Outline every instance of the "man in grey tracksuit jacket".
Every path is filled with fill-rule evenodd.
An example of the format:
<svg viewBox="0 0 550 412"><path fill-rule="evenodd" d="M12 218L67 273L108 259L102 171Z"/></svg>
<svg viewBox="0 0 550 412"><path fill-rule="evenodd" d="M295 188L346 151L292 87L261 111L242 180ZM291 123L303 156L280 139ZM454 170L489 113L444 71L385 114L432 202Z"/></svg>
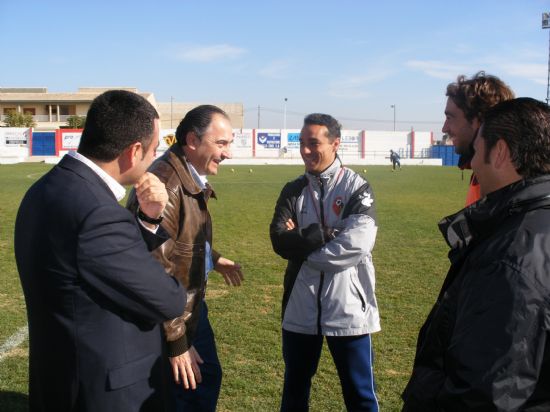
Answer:
<svg viewBox="0 0 550 412"><path fill-rule="evenodd" d="M306 117L300 138L301 152L307 172L284 187L277 202L270 230L272 244L276 253L288 260L284 283L283 310L283 355L285 362L285 382L281 410L307 410L311 380L316 370L325 336L338 370L347 410L378 411L378 406L374 388L370 334L380 330L379 315L374 291L375 281L371 252L375 242L377 229L374 211L374 198L369 184L358 174L343 166L336 154L340 141L340 124L329 115L314 114Z"/></svg>

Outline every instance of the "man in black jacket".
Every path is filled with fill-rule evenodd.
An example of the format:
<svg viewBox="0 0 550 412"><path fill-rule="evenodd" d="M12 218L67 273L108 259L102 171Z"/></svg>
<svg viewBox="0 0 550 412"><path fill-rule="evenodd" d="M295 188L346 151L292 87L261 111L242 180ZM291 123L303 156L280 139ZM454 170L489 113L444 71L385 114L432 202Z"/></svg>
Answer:
<svg viewBox="0 0 550 412"><path fill-rule="evenodd" d="M438 299L420 332L412 375L403 395L405 411L550 411L550 272L550 108L541 102L526 97L500 103L488 111L474 143L473 169L479 181L482 200L443 220L438 225L451 249L449 253L451 265Z"/></svg>
<svg viewBox="0 0 550 412"><path fill-rule="evenodd" d="M104 412L165 411L168 372L164 366L160 323L181 315L185 306L185 289L147 252L166 240L165 232L146 221L160 217L168 199L164 185L154 175L144 173L154 158L159 136L159 119L155 108L142 96L127 91L111 90L97 97L90 107L78 151L70 153L29 189L20 206L15 226L15 255L26 301L29 325L29 411L100 411ZM124 185L135 184L141 212L141 223L118 203L125 195Z"/></svg>

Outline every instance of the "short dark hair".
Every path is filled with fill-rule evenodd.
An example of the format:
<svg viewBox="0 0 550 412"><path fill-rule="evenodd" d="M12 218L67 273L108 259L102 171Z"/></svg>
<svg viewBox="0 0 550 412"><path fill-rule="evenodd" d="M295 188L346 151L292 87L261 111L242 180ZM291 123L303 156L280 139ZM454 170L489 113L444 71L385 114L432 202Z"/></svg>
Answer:
<svg viewBox="0 0 550 412"><path fill-rule="evenodd" d="M214 114L220 114L229 120L229 117L225 111L214 105L201 105L194 108L186 114L179 124L176 130L176 138L179 145L184 146L187 144L186 137L189 132L193 132L201 140L211 123Z"/></svg>
<svg viewBox="0 0 550 412"><path fill-rule="evenodd" d="M499 139L503 139L509 148L512 161L518 174L525 178L530 178L550 173L550 107L543 102L530 98L518 98L500 103L486 112L481 131L486 151L485 162L489 162L489 153Z"/></svg>
<svg viewBox="0 0 550 412"><path fill-rule="evenodd" d="M313 113L308 115L304 119L304 126L309 125L319 125L327 127L327 136L331 142L336 138L341 138L341 125L336 119L331 116L327 114L317 113Z"/></svg>
<svg viewBox="0 0 550 412"><path fill-rule="evenodd" d="M78 152L87 157L101 161L113 161L130 145L137 142L141 142L145 152L151 143L154 130L154 120L160 117L151 103L141 96L135 93L123 90L111 90L101 94L94 99L87 113L85 125L78 148Z"/></svg>
<svg viewBox="0 0 550 412"><path fill-rule="evenodd" d="M446 94L464 114L467 120L471 122L475 118L482 122L486 111L491 107L502 101L513 99L515 96L512 90L501 80L498 77L486 74L484 71L480 71L468 80L464 75L458 76L457 81L448 85Z"/></svg>

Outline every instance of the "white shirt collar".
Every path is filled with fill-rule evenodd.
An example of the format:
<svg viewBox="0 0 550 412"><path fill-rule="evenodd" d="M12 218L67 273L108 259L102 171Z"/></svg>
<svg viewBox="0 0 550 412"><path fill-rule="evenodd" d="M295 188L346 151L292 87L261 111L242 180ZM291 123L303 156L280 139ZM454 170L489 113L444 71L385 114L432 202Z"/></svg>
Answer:
<svg viewBox="0 0 550 412"><path fill-rule="evenodd" d="M187 162L190 171L193 178L197 184L202 190L206 189L206 185L207 181L206 175L200 175L192 164L188 161Z"/></svg>
<svg viewBox="0 0 550 412"><path fill-rule="evenodd" d="M105 182L117 200L118 201L122 200L126 194L126 189L121 185L112 177L91 160L86 157L75 151L69 151L68 155L79 161L80 161L90 168Z"/></svg>

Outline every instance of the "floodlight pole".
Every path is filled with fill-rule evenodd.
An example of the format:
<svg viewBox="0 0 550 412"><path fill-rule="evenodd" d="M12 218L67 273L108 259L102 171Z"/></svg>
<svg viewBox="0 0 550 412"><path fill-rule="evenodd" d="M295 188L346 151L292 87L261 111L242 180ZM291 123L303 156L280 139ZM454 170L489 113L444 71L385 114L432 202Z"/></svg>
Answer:
<svg viewBox="0 0 550 412"><path fill-rule="evenodd" d="M548 69L547 88L547 95L546 100L548 106L550 99L550 29L549 31L549 52Z"/></svg>
<svg viewBox="0 0 550 412"><path fill-rule="evenodd" d="M549 105L550 99L550 30L549 32L549 51L548 70L547 91L547 95L546 99L547 105ZM550 27L550 13L546 12L547 13L542 13L542 29L549 29Z"/></svg>
<svg viewBox="0 0 550 412"><path fill-rule="evenodd" d="M393 108L393 131L397 130L396 129L396 106L394 103L393 105L391 105L392 110Z"/></svg>
<svg viewBox="0 0 550 412"><path fill-rule="evenodd" d="M286 130L286 116L287 100L288 100L285 96L284 101L284 115L283 130Z"/></svg>

